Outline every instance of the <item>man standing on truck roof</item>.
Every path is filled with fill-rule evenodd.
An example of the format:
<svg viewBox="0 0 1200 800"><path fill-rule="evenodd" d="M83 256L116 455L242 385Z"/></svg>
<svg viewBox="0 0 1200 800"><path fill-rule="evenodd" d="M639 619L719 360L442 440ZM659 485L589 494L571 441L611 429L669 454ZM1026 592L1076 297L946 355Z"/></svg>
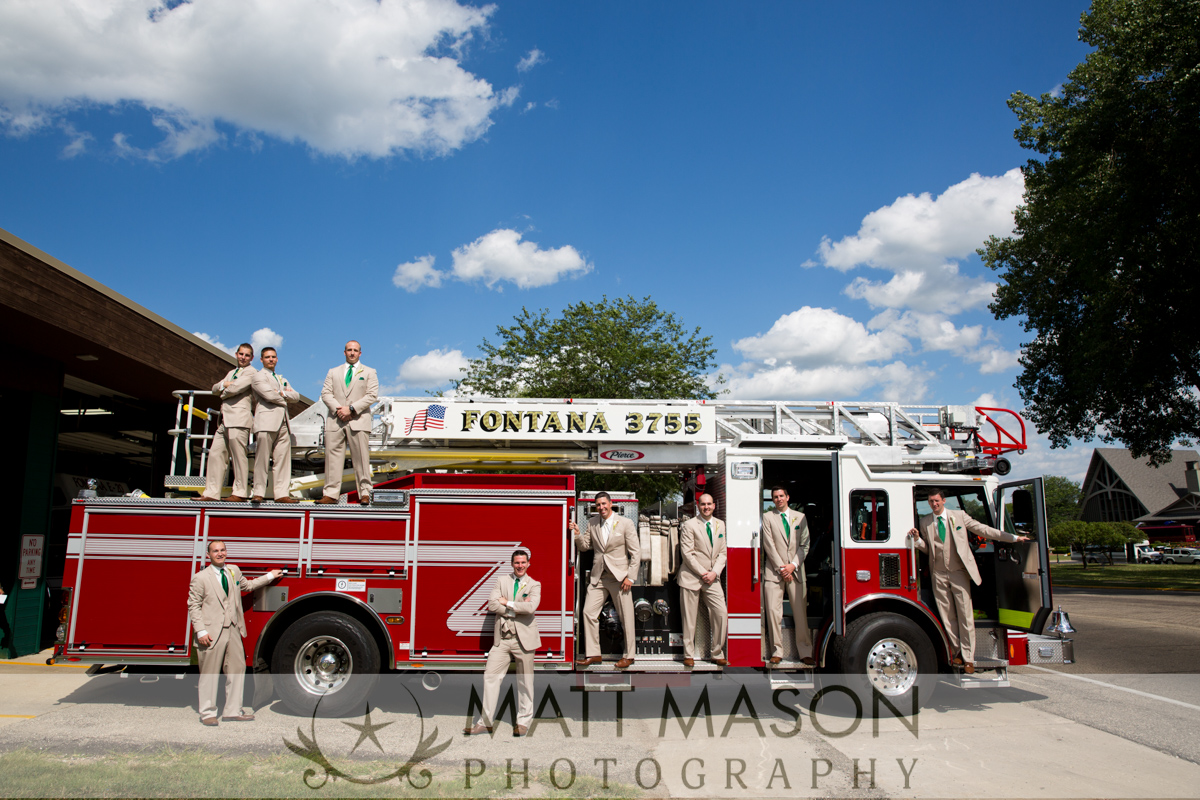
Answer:
<svg viewBox="0 0 1200 800"><path fill-rule="evenodd" d="M346 448L350 450L360 505L369 505L372 485L369 455L369 439L373 419L371 408L378 398L378 382L376 371L360 363L361 346L358 341L352 340L346 343L344 351L346 363L331 369L326 377L320 398L329 410L325 430L325 482L323 496L317 502L323 504L336 504L340 493Z"/></svg>
<svg viewBox="0 0 1200 800"><path fill-rule="evenodd" d="M613 512L611 496L606 492L598 492L594 499L599 513L589 519L586 530L582 532L573 520L568 523L577 548L581 551L592 550L595 554L583 611L585 638L585 657L576 661L576 666L587 667L601 662L598 619L604 605L605 593L611 596L618 613L624 636L624 656L614 665L619 669L627 669L635 660L635 623L631 588L638 572L641 553L640 542L636 528L632 521Z"/></svg>
<svg viewBox="0 0 1200 800"><path fill-rule="evenodd" d="M299 502L288 494L291 474L291 443L288 402L297 402L301 397L276 370L278 359L276 348L267 346L261 350L260 359L264 368L252 378L252 388L257 398L257 406L254 417L254 431L256 439L256 453L252 502L262 502L266 492L268 473L272 475L272 487L274 502L283 503ZM267 468L272 459L275 463L272 471Z"/></svg>
<svg viewBox="0 0 1200 800"><path fill-rule="evenodd" d="M783 657L782 623L784 594L790 602L795 630L794 636L800 662L807 666L814 666L815 662L811 655L813 646L808 624L806 575L803 566L809 547L810 540L806 515L789 507L789 494L783 486L774 486L770 493L775 506L764 514L762 520L762 546L764 558L762 569L762 589L763 607L766 613L770 640L769 665L779 665Z"/></svg>
<svg viewBox="0 0 1200 800"><path fill-rule="evenodd" d="M205 491L197 500L219 502L231 458L234 478L230 502L245 502L248 496L248 449L249 435L253 422L253 393L251 389L252 378L257 371L251 365L255 352L249 343L241 343L235 353L238 366L228 372L224 379L213 385L212 390L221 400L221 421L212 441L208 458Z"/></svg>
<svg viewBox="0 0 1200 800"><path fill-rule="evenodd" d="M250 582L246 579L239 568L226 562L227 553L224 541L214 540L208 543L207 551L211 564L193 576L189 590L188 602L189 618L196 637L200 673L198 706L202 725L218 726L216 701L219 675L223 665L226 676L226 695L222 721L254 721L254 713L244 714L242 707L245 666L245 656L242 640L246 633L241 595L268 584L280 576L282 571L275 568Z"/></svg>
<svg viewBox="0 0 1200 800"><path fill-rule="evenodd" d="M907 535L916 538L915 546L928 554L935 600L954 655L951 664L962 667L967 675L975 672L974 658L975 632L970 583L981 584L981 578L967 536L968 532L984 538L1012 543L1030 541L1029 537L1010 534L982 524L960 509L945 509L945 491L932 487L927 497L932 513L921 518L917 527L911 528Z"/></svg>
<svg viewBox="0 0 1200 800"><path fill-rule="evenodd" d="M517 666L516 677L518 692L517 722L513 732L514 736L525 736L533 716L534 655L541 642L535 614L540 603L541 584L526 573L530 562L529 552L524 549L516 549L511 556L512 573L498 578L490 594L487 607L495 616L494 641L486 662L482 706L473 726L463 729L467 736L493 732L494 714L501 683L510 663L515 661Z"/></svg>
<svg viewBox="0 0 1200 800"><path fill-rule="evenodd" d="M724 652L727 633L727 605L720 579L726 565L725 523L713 516L716 506L712 495L704 493L697 500L698 516L684 522L680 528L679 540L682 564L678 572L683 628L684 666L694 667L697 610L702 596L708 610L709 626L712 642L711 661L721 667L728 665Z"/></svg>

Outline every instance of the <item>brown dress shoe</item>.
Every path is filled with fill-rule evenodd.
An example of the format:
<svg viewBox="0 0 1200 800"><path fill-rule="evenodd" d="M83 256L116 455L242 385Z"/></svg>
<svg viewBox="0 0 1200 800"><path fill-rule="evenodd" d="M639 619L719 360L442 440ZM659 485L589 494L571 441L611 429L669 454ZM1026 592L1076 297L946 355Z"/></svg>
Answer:
<svg viewBox="0 0 1200 800"><path fill-rule="evenodd" d="M770 665L778 665L782 661L781 657L777 656L772 656L769 660Z"/></svg>
<svg viewBox="0 0 1200 800"><path fill-rule="evenodd" d="M337 499L326 496L323 496L315 502L318 504L337 504Z"/></svg>
<svg viewBox="0 0 1200 800"><path fill-rule="evenodd" d="M492 728L479 724L477 724L472 727L465 727L463 730L464 735L469 736L492 732Z"/></svg>
<svg viewBox="0 0 1200 800"><path fill-rule="evenodd" d="M231 495L224 499L228 502L247 502L247 498L240 496L235 495Z"/></svg>
<svg viewBox="0 0 1200 800"><path fill-rule="evenodd" d="M528 731L528 727L523 725L516 725L513 731L513 737L519 737L526 736Z"/></svg>
<svg viewBox="0 0 1200 800"><path fill-rule="evenodd" d="M370 505L370 494L362 494L359 498L359 505Z"/></svg>
<svg viewBox="0 0 1200 800"><path fill-rule="evenodd" d="M201 723L206 726L217 726L219 723L217 717L213 716L214 717L201 718Z"/></svg>
<svg viewBox="0 0 1200 800"><path fill-rule="evenodd" d="M590 656L577 660L574 664L578 667L588 667L592 665L601 663L602 659L600 656Z"/></svg>
<svg viewBox="0 0 1200 800"><path fill-rule="evenodd" d="M251 499L251 503L260 503L264 501L264 497L260 495L254 495Z"/></svg>
<svg viewBox="0 0 1200 800"><path fill-rule="evenodd" d="M975 666L972 662L966 661L968 662L964 662L964 672L967 674L975 674Z"/></svg>
<svg viewBox="0 0 1200 800"><path fill-rule="evenodd" d="M815 666L815 660L811 657L806 656L800 660L803 665L810 666Z"/></svg>
<svg viewBox="0 0 1200 800"><path fill-rule="evenodd" d="M684 666L689 668L694 666L694 659L689 657L685 657L682 662Z"/></svg>
<svg viewBox="0 0 1200 800"><path fill-rule="evenodd" d="M231 721L244 722L254 721L255 717L254 714L240 714L242 715L230 716L223 716L221 721L233 722Z"/></svg>
<svg viewBox="0 0 1200 800"><path fill-rule="evenodd" d="M956 655L952 658L951 663L954 666L962 666L964 662L960 655Z"/></svg>
<svg viewBox="0 0 1200 800"><path fill-rule="evenodd" d="M283 497L274 499L274 503L291 504L297 503L300 501L295 498L288 496Z"/></svg>
<svg viewBox="0 0 1200 800"><path fill-rule="evenodd" d="M206 495L200 495L192 498L193 501L206 502L216 502L220 501L220 498L216 498L210 497Z"/></svg>
<svg viewBox="0 0 1200 800"><path fill-rule="evenodd" d="M712 659L713 663L720 667L724 667L728 665L728 660L724 658L716 658Z"/></svg>
<svg viewBox="0 0 1200 800"><path fill-rule="evenodd" d="M616 662L615 667L618 669L626 669L634 663L635 659L631 658L622 658Z"/></svg>

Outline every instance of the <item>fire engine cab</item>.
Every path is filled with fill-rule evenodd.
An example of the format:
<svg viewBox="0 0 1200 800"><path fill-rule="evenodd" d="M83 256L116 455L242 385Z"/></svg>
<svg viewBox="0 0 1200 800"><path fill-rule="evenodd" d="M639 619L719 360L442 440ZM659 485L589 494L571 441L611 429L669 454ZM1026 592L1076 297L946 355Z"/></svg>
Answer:
<svg viewBox="0 0 1200 800"><path fill-rule="evenodd" d="M641 681L686 680L692 672L761 671L775 686L812 686L813 670L800 662L809 655L820 672L844 675L898 703L929 695L939 674L953 674L964 687L1007 686L1009 665L1072 661L1071 640L1041 633L1052 610L1042 479L1003 483L1011 454L1026 449L1024 422L1011 410L976 407L909 406L892 403L380 398L371 437L374 490L366 506L349 490L338 505L193 502L204 483L205 459L219 411L204 408L206 392L181 390L170 488L175 496L160 498L81 498L74 501L55 661L112 665L179 665L196 663L186 590L212 539L225 541L230 559L251 579L277 567L284 577L244 599L249 665L273 676L274 690L291 709L357 710L383 670L481 671L492 641L493 622L485 602L517 547L531 551L530 573L541 582L539 670L574 672L587 690L630 690ZM642 563L633 590L634 620L621 619L611 604L600 614L604 663L577 670L573 660L582 654L581 615L592 553L577 552L567 522L586 522L593 495L576 493L577 474L635 472L678 475L681 502L649 505L630 493L612 492L615 510L638 523ZM927 564L906 533L929 508L926 497L934 486L944 491L946 504L994 527L1032 537L1030 543L973 542L983 584L972 587L977 635L975 675L959 675L934 601ZM678 526L702 492L712 494L727 529L728 666L707 661L708 621L701 605L696 664L684 667L679 592ZM813 652L797 653L785 607L786 658L771 666L761 591L761 519L776 485L787 488L792 508L806 514L812 541L803 564ZM324 482L324 406L318 403L293 419L293 498L315 500ZM635 627L638 658L628 670L616 671L625 624Z"/></svg>

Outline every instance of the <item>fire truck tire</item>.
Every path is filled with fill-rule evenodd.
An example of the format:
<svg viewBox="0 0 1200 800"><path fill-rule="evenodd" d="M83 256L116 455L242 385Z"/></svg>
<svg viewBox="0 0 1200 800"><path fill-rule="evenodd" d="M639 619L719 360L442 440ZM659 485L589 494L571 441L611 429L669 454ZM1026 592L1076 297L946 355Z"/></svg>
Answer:
<svg viewBox="0 0 1200 800"><path fill-rule="evenodd" d="M361 623L348 615L324 610L302 617L285 629L274 649L270 670L276 675L275 686L282 702L297 714L310 715L319 710L322 716L337 716L360 712L379 678L380 656L376 641Z"/></svg>
<svg viewBox="0 0 1200 800"><path fill-rule="evenodd" d="M833 641L833 655L840 670L864 700L870 701L872 689L900 708L926 703L931 698L938 681L936 654L927 634L912 620L902 615L886 612L878 612L863 616L849 625L844 636Z"/></svg>

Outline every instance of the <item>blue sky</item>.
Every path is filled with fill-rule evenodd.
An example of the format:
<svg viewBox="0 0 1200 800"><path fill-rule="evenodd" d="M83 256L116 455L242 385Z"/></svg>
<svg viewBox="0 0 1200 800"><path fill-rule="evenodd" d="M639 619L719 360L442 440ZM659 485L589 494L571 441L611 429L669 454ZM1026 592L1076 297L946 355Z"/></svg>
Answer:
<svg viewBox="0 0 1200 800"><path fill-rule="evenodd" d="M994 277L972 252L989 234L1006 234L1022 190L1009 94L1051 92L1088 52L1076 37L1083 2L931 3L500 2L485 6L438 0L311 0L298 15L295 0L38 0L9 0L0 7L0 226L178 324L229 347L248 339L279 345L280 371L311 398L351 337L394 395L417 395L439 387L522 307L552 309L604 294L646 296L713 337L733 399L834 399L1021 406L1013 384L1023 332L1015 321L997 322L986 309ZM1039 437L1016 471L1083 476L1091 447L1051 452Z"/></svg>

